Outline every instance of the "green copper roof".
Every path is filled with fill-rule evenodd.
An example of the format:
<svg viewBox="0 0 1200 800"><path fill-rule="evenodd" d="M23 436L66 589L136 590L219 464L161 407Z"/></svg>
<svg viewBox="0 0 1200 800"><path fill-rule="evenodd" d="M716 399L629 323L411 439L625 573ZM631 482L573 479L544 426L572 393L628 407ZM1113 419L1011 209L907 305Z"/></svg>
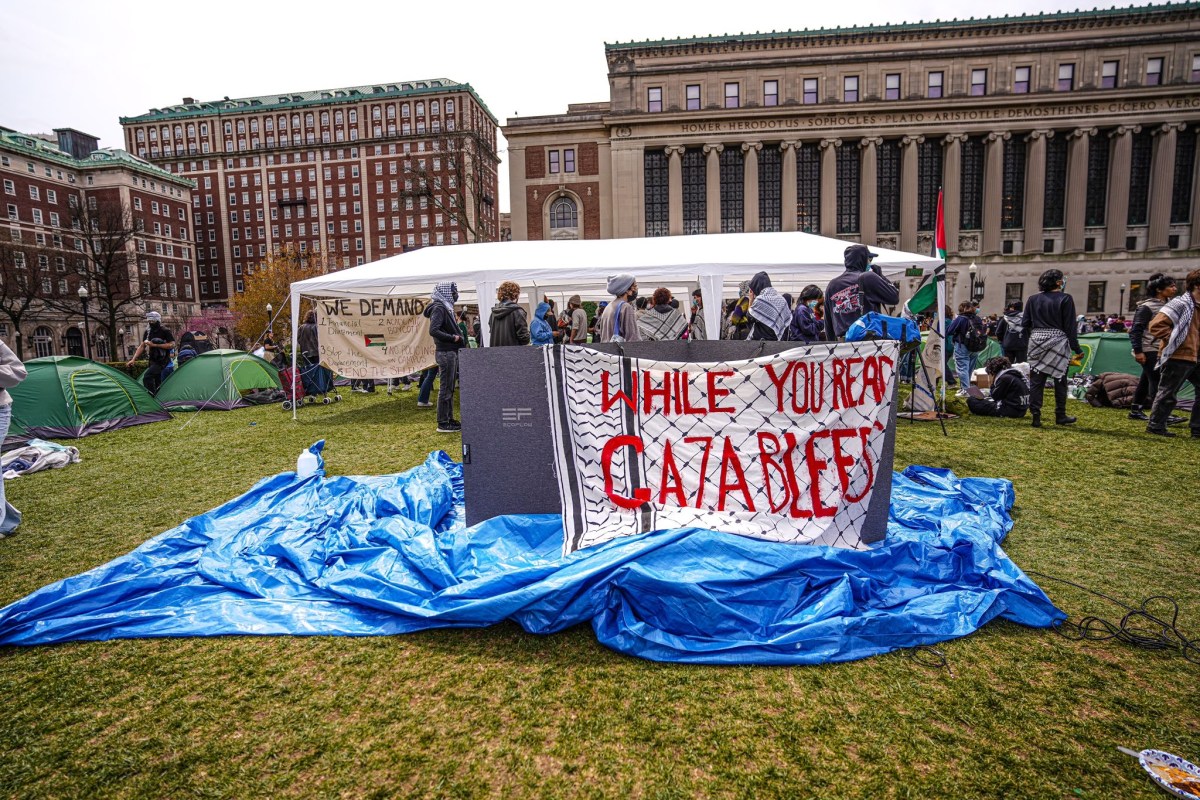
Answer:
<svg viewBox="0 0 1200 800"><path fill-rule="evenodd" d="M270 95L183 104L151 110L143 115L119 118L121 124L158 121L167 119L262 111L272 111L343 102L357 102L367 99L404 97L434 93L465 91L471 94L494 122L499 123L469 83L461 83L448 79L443 78L393 83L388 83L295 93L282 93Z"/></svg>
<svg viewBox="0 0 1200 800"><path fill-rule="evenodd" d="M61 165L72 170L85 171L92 169L123 168L160 180L169 182L192 189L196 186L194 181L168 172L120 148L100 148L90 154L86 159L76 159L71 154L61 151L56 144L36 135L25 134L11 129L0 127L0 150L26 155Z"/></svg>
<svg viewBox="0 0 1200 800"><path fill-rule="evenodd" d="M700 37L605 43L606 52L622 50L702 44L745 43L778 39L812 38L835 35L854 35L895 33L996 25L1111 18L1158 12L1189 11L1200 9L1200 2L1179 2L1129 7L1070 11L945 20L919 21L915 23L905 23L812 29L713 35Z"/></svg>

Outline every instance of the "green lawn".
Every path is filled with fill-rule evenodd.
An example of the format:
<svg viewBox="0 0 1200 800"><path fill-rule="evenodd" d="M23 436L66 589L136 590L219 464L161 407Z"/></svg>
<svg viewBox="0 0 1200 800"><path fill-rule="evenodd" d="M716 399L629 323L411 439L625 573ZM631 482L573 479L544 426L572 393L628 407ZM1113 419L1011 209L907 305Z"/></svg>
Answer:
<svg viewBox="0 0 1200 800"><path fill-rule="evenodd" d="M1115 642L1076 644L1049 632L997 621L971 637L942 645L949 669L928 668L901 653L828 667L701 667L657 664L619 655L597 645L589 626L542 638L508 624L485 630L450 630L387 638L252 638L137 640L0 650L0 797L638 797L1160 798L1164 796L1117 746L1156 747L1200 760L1200 668L1175 654L1137 650ZM83 439L81 464L8 482L9 497L26 515L20 535L0 542L0 605L132 550L148 538L243 492L263 476L290 469L303 446L325 437L328 474L371 474L406 470L439 446L457 456L459 436L434 434L434 414L415 407L415 393L367 396L345 393L340 405L305 407L296 423L277 407L200 414ZM1080 582L1129 602L1164 593L1180 600L1182 627L1199 636L1200 441L1149 439L1120 412L1082 408L1075 428L1034 430L1025 422L973 419L951 422L947 439L937 426L899 424L897 462L950 466L960 475L1007 476L1016 484L1016 524L1006 548L1020 566ZM1093 612L1116 620L1121 613L1069 587L1044 585L1071 617Z"/></svg>

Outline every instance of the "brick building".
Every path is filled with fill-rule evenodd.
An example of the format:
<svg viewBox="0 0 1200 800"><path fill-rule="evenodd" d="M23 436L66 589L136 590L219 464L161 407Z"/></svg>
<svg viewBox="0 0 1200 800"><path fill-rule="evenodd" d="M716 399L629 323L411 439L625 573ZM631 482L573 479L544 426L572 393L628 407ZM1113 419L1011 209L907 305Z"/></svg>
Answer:
<svg viewBox="0 0 1200 800"><path fill-rule="evenodd" d="M19 326L10 313L0 313L0 338L24 357L89 353L100 361L130 353L140 339L145 311L156 310L177 330L199 309L190 221L193 182L167 172L120 149L98 148L97 138L73 129L56 129L54 137L0 128L0 194L5 210L0 222L0 310L21 316ZM80 285L88 287L89 321L85 327Z"/></svg>
<svg viewBox="0 0 1200 800"><path fill-rule="evenodd" d="M1200 254L1200 203L1196 202L1200 116L1200 3L1188 2L1139 7L909 24L606 44L610 97L606 102L571 105L565 114L509 119L504 129L509 155L513 239L663 236L710 232L800 230L909 251L930 253L939 187L944 187L947 241L957 301L973 290L989 314L1036 291L1036 276L1054 267L1067 273L1080 312L1128 313L1144 294L1145 278L1160 270L1181 276ZM971 263L979 265L974 288L967 280Z"/></svg>
<svg viewBox="0 0 1200 800"><path fill-rule="evenodd" d="M204 102L185 97L181 104L122 119L128 150L196 183L191 220L194 224L201 301L206 304L223 303L242 288L243 277L271 252L290 246L301 252L324 252L336 268L354 266L424 246L497 239L497 121L469 85L441 79Z"/></svg>

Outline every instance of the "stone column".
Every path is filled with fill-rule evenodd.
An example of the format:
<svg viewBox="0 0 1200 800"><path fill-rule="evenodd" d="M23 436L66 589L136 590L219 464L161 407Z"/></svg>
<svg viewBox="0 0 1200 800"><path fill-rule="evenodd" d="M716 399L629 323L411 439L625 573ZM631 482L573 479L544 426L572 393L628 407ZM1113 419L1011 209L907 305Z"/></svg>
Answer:
<svg viewBox="0 0 1200 800"><path fill-rule="evenodd" d="M509 148L510 202L511 235L513 241L526 241L528 237L527 210L527 183L525 178L526 160L524 147ZM318 183L316 188L317 196L322 199L318 204L320 229L323 235L325 228L323 197L323 171L318 165L317 172Z"/></svg>
<svg viewBox="0 0 1200 800"><path fill-rule="evenodd" d="M1147 250L1168 250L1168 242L1177 139L1177 133L1185 127L1185 123L1165 123L1155 128L1154 133L1155 137L1152 160L1149 206L1149 225Z"/></svg>
<svg viewBox="0 0 1200 800"><path fill-rule="evenodd" d="M669 160L669 235L681 235L683 231L683 191L681 161L685 148L680 145L674 145L664 148Z"/></svg>
<svg viewBox="0 0 1200 800"><path fill-rule="evenodd" d="M1109 181L1107 197L1105 251L1120 251L1125 249L1125 238L1127 234L1129 187L1131 171L1132 135L1141 131L1141 125L1126 125L1116 128L1110 135L1114 140L1108 179Z"/></svg>
<svg viewBox="0 0 1200 800"><path fill-rule="evenodd" d="M1011 138L1011 132L992 132L985 137L983 231L982 255L998 255L1001 251L1000 238L1002 211L1003 179L1003 160L1004 142Z"/></svg>
<svg viewBox="0 0 1200 800"><path fill-rule="evenodd" d="M878 176L877 147L883 142L881 137L864 137L859 144L862 151L860 177L860 242L874 247L877 243L877 190Z"/></svg>
<svg viewBox="0 0 1200 800"><path fill-rule="evenodd" d="M1046 140L1054 135L1053 130L1033 130L1026 136L1027 150L1024 201L1024 253L1042 253L1042 239L1044 214L1046 157Z"/></svg>
<svg viewBox="0 0 1200 800"><path fill-rule="evenodd" d="M782 176L781 197L782 231L794 232L797 228L797 151L801 145L797 142L783 142L779 145L782 151Z"/></svg>
<svg viewBox="0 0 1200 800"><path fill-rule="evenodd" d="M744 174L743 207L744 215L743 230L747 232L756 232L760 231L759 216L759 186L758 153L763 147L762 142L748 142L742 144L741 148L744 154Z"/></svg>
<svg viewBox="0 0 1200 800"><path fill-rule="evenodd" d="M706 156L706 233L721 233L720 171L719 154L724 150L724 144L704 144L703 151Z"/></svg>
<svg viewBox="0 0 1200 800"><path fill-rule="evenodd" d="M911 135L901 138L901 186L900 209L900 249L907 252L913 252L917 245L918 145L924 142L924 135Z"/></svg>
<svg viewBox="0 0 1200 800"><path fill-rule="evenodd" d="M639 145L635 147L632 143L616 140L611 150L612 178L614 184L633 187L644 187L644 149ZM640 237L645 235L644 214L644 191L635 191L633 195L633 202L617 202L613 210L613 230L614 238Z"/></svg>
<svg viewBox="0 0 1200 800"><path fill-rule="evenodd" d="M820 221L821 235L831 237L836 236L837 228L837 148L841 146L842 142L840 138L822 139L819 144L822 153L821 166L821 202Z"/></svg>
<svg viewBox="0 0 1200 800"><path fill-rule="evenodd" d="M1087 171L1089 156L1090 139L1098 133L1098 128L1079 128L1068 134L1067 183L1065 198L1065 229L1064 254L1082 253L1084 249L1084 237L1086 217L1087 183Z"/></svg>
<svg viewBox="0 0 1200 800"><path fill-rule="evenodd" d="M959 250L959 235L961 216L961 164L962 160L961 145L967 138L967 134L951 134L944 137L943 164L943 208L947 255L957 254Z"/></svg>

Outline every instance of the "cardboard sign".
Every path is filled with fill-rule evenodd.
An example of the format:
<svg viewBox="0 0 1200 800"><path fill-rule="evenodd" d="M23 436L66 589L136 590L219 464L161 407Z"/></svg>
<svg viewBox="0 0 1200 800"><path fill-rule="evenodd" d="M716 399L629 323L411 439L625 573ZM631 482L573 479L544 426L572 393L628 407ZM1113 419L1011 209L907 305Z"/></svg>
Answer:
<svg viewBox="0 0 1200 800"><path fill-rule="evenodd" d="M664 362L612 355L575 347L546 348L545 357L558 486L563 504L565 554L618 537L662 529L693 526L788 542L859 548L882 533L864 530L890 435L898 342L866 341L814 349L801 347L754 359L719 363Z"/></svg>
<svg viewBox="0 0 1200 800"><path fill-rule="evenodd" d="M435 348L433 339L428 335L428 319L422 315L428 300L420 298L379 297L375 298L340 298L317 300L319 341L322 364L344 377L361 379L399 377L435 364Z"/></svg>

